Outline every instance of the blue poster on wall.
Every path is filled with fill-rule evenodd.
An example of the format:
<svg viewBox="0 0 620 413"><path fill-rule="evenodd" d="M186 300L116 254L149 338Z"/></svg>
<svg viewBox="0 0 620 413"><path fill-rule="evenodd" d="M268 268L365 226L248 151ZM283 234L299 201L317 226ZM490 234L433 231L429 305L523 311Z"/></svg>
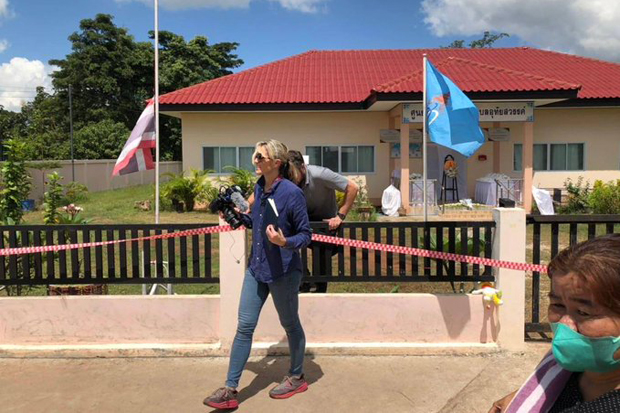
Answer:
<svg viewBox="0 0 620 413"><path fill-rule="evenodd" d="M422 158L422 143L409 143L409 158ZM393 143L391 149L391 158L400 158L401 154L401 148L400 143Z"/></svg>

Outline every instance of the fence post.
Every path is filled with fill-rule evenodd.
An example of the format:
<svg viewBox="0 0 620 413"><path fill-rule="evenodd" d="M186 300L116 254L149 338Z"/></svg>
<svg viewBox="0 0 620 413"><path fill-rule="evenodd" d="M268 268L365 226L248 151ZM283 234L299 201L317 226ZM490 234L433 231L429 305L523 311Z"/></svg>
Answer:
<svg viewBox="0 0 620 413"><path fill-rule="evenodd" d="M504 305L498 308L498 314L500 329L498 340L501 347L512 351L521 350L525 347L524 333L525 324L525 271L493 268L498 289L502 290ZM519 208L494 208L493 217L496 224L492 255L493 259L516 262L525 262L526 240L526 215L524 210Z"/></svg>
<svg viewBox="0 0 620 413"><path fill-rule="evenodd" d="M239 300L247 263L247 259L246 230L238 230L236 231L219 233L219 260L220 300L219 333L221 348L226 351L230 350L236 331ZM224 221L220 219L220 225L227 225Z"/></svg>

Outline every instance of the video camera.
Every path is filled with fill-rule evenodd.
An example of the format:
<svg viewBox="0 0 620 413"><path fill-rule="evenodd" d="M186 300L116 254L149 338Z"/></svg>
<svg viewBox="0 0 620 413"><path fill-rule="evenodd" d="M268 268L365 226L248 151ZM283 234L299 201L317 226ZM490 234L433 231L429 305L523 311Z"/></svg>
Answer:
<svg viewBox="0 0 620 413"><path fill-rule="evenodd" d="M228 186L224 185L220 187L218 197L210 203L210 209L212 213L221 212L225 221L234 229L236 229L243 225L247 228L252 228L252 221L249 215L244 213L240 213L235 210L235 207L243 212L249 210L249 205L245 199L242 189L238 185Z"/></svg>

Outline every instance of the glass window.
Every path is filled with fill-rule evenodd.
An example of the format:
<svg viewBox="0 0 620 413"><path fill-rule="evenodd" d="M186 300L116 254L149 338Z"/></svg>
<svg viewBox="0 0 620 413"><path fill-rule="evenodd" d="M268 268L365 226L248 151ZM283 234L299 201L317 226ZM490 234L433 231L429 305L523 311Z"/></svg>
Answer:
<svg viewBox="0 0 620 413"><path fill-rule="evenodd" d="M567 170L584 170L584 144L568 144L567 147L567 167L566 165Z"/></svg>
<svg viewBox="0 0 620 413"><path fill-rule="evenodd" d="M547 150L548 144L534 144L534 149L533 164L534 170L543 171L548 169L547 165L548 149Z"/></svg>
<svg viewBox="0 0 620 413"><path fill-rule="evenodd" d="M363 173L363 172L368 173L374 173L374 146L358 146L358 172Z"/></svg>
<svg viewBox="0 0 620 413"><path fill-rule="evenodd" d="M307 147L306 148L306 153L309 157L309 164L322 166L321 155L321 147L319 146L309 146Z"/></svg>
<svg viewBox="0 0 620 413"><path fill-rule="evenodd" d="M514 144L513 165L513 170L516 171L522 171L523 167L522 165L522 161L523 151L522 144Z"/></svg>
<svg viewBox="0 0 620 413"><path fill-rule="evenodd" d="M348 145L346 146L306 146L306 153L309 157L309 163L329 168L335 172L346 173L374 173L375 154L375 150L374 146L366 145L359 146L355 145Z"/></svg>
<svg viewBox="0 0 620 413"><path fill-rule="evenodd" d="M217 172L220 170L219 155L219 147L203 147L203 170L211 170Z"/></svg>
<svg viewBox="0 0 620 413"><path fill-rule="evenodd" d="M239 168L253 172L255 171L255 165L254 167L252 156L254 152L255 148L253 147L239 147Z"/></svg>
<svg viewBox="0 0 620 413"><path fill-rule="evenodd" d="M220 147L220 159L221 171L217 171L223 173L230 172L230 167L237 167L237 147Z"/></svg>
<svg viewBox="0 0 620 413"><path fill-rule="evenodd" d="M550 170L566 170L567 168L566 160L567 154L566 155L567 145L565 144L551 144Z"/></svg>
<svg viewBox="0 0 620 413"><path fill-rule="evenodd" d="M341 164L343 173L358 173L357 147L353 146L343 146L341 149Z"/></svg>
<svg viewBox="0 0 620 413"><path fill-rule="evenodd" d="M322 166L330 169L333 171L339 171L338 158L338 146L327 146L322 148Z"/></svg>

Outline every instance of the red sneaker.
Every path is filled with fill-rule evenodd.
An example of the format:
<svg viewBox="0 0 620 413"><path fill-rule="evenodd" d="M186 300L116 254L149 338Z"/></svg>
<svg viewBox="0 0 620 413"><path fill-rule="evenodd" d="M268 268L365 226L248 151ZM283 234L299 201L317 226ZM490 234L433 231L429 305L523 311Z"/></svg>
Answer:
<svg viewBox="0 0 620 413"><path fill-rule="evenodd" d="M285 376L281 383L270 390L269 394L271 398L278 399L285 399L290 397L298 393L305 392L308 388L308 384L305 379L303 375L299 377L291 377Z"/></svg>
<svg viewBox="0 0 620 413"><path fill-rule="evenodd" d="M237 399L238 391L225 387L223 387L218 389L212 394L203 401L204 404L210 407L218 409L225 410L236 409L239 405Z"/></svg>

